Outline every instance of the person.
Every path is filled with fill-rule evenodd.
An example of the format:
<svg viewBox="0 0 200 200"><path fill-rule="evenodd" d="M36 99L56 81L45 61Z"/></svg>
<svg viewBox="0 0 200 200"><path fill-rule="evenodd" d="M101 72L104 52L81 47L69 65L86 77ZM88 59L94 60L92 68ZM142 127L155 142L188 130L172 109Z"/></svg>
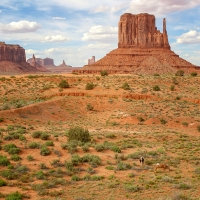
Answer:
<svg viewBox="0 0 200 200"><path fill-rule="evenodd" d="M140 164L143 165L144 163L144 157L142 155L140 158Z"/></svg>

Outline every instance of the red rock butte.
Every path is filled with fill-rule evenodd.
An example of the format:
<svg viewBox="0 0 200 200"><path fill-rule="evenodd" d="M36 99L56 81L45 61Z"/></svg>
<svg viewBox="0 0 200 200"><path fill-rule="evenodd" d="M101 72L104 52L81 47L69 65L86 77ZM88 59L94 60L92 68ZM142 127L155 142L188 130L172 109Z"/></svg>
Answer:
<svg viewBox="0 0 200 200"><path fill-rule="evenodd" d="M171 48L169 44L167 31L166 26L166 19L163 19L163 31L162 33L157 29L155 21L155 16L145 13L135 15L128 13L124 13L120 18L118 26L118 49L113 50L104 57L93 64L86 65L79 70L74 71L74 73L85 74L91 74L99 73L104 70L108 71L108 73L122 73L145 74L150 74L159 73L163 74L168 73L173 73L180 69L184 70L185 72L198 71L200 70L200 68L181 58L171 50Z"/></svg>

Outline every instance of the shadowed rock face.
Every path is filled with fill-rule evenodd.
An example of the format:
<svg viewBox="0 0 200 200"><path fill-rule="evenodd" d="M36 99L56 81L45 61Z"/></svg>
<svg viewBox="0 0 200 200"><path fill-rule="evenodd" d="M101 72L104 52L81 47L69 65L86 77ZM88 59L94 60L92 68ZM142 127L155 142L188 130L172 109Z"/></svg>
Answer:
<svg viewBox="0 0 200 200"><path fill-rule="evenodd" d="M157 28L155 24L155 16L146 13L142 14L135 15L128 13L121 15L120 20L118 26L119 33L118 34L118 41L119 39L118 46L120 48L163 48L170 49L170 47L168 41L168 37L166 29L166 21L164 18L163 23L163 33L160 32Z"/></svg>
<svg viewBox="0 0 200 200"><path fill-rule="evenodd" d="M3 42L0 42L0 61L10 61L19 63L22 62L26 62L26 60L25 49L21 47L18 45L8 45Z"/></svg>
<svg viewBox="0 0 200 200"><path fill-rule="evenodd" d="M82 69L74 71L74 73L87 74L95 73L99 73L104 70L108 71L108 73L123 73L144 74L148 74L161 73L159 74L173 73L180 69L184 70L186 72L196 71L200 71L200 68L181 58L171 50L168 40L168 36L166 28L166 19L163 19L163 32L161 33L157 28L155 24L155 16L145 13L135 15L128 13L124 13L120 18L118 25L118 48L113 50L104 57L94 63L89 65L85 65Z"/></svg>

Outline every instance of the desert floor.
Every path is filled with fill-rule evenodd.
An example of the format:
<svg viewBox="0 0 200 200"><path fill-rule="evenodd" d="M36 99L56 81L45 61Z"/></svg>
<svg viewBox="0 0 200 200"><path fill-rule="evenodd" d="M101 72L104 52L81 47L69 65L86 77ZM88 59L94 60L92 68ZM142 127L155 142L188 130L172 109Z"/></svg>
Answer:
<svg viewBox="0 0 200 200"><path fill-rule="evenodd" d="M77 75L68 74L64 75L42 75L0 76L0 199L8 199L9 195L17 191L22 195L21 199L46 200L56 199L79 200L122 200L126 199L151 200L179 200L200 199L200 76L185 75L181 77L173 75L154 75L150 76L134 75L110 75L106 76L94 75ZM90 142L68 141L68 130L78 126L89 131L91 138ZM162 168L155 170L155 163L164 163L170 166L170 170ZM62 79L69 83L70 88L62 88L58 86ZM139 162L139 156L144 156L145 162L142 167ZM86 89L87 83L93 83L94 89Z"/></svg>

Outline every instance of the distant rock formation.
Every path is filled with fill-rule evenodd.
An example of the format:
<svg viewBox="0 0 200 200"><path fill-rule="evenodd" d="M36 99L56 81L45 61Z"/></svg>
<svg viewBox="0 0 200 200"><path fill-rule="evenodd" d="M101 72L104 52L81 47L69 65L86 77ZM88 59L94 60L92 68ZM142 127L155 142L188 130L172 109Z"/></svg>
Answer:
<svg viewBox="0 0 200 200"><path fill-rule="evenodd" d="M92 64L85 65L82 69L73 71L74 73L85 74L95 73L99 73L103 70L105 70L109 73L122 73L145 74L151 74L158 73L162 74L167 73L173 73L179 69L181 69L187 72L196 71L200 72L200 68L181 58L170 49L166 27L166 19L163 19L163 34L156 28L154 15L152 15L145 13L135 15L128 13L124 13L120 18L118 30L118 48L110 52L106 56Z"/></svg>
<svg viewBox="0 0 200 200"><path fill-rule="evenodd" d="M37 69L38 68L33 67L29 64L26 61L25 49L18 45L5 44L4 42L0 42L0 73L26 73L33 72L37 72L41 71Z"/></svg>
<svg viewBox="0 0 200 200"><path fill-rule="evenodd" d="M88 65L91 65L95 63L95 56L91 56L93 57L90 59L88 59Z"/></svg>
<svg viewBox="0 0 200 200"><path fill-rule="evenodd" d="M57 66L57 68L60 67L58 68L64 67L62 68L69 67L71 68L73 66L68 65L67 66L65 62L64 59L62 64Z"/></svg>
<svg viewBox="0 0 200 200"><path fill-rule="evenodd" d="M32 57L30 65L36 69L42 72L48 72L49 70L43 66L39 64L38 63L36 60L35 56L33 53L33 57Z"/></svg>
<svg viewBox="0 0 200 200"><path fill-rule="evenodd" d="M54 60L50 58L44 58L46 59L39 58L35 58L35 62L40 65L44 67L51 67L56 66L54 64ZM33 58L31 58L26 61L30 64L33 62Z"/></svg>

